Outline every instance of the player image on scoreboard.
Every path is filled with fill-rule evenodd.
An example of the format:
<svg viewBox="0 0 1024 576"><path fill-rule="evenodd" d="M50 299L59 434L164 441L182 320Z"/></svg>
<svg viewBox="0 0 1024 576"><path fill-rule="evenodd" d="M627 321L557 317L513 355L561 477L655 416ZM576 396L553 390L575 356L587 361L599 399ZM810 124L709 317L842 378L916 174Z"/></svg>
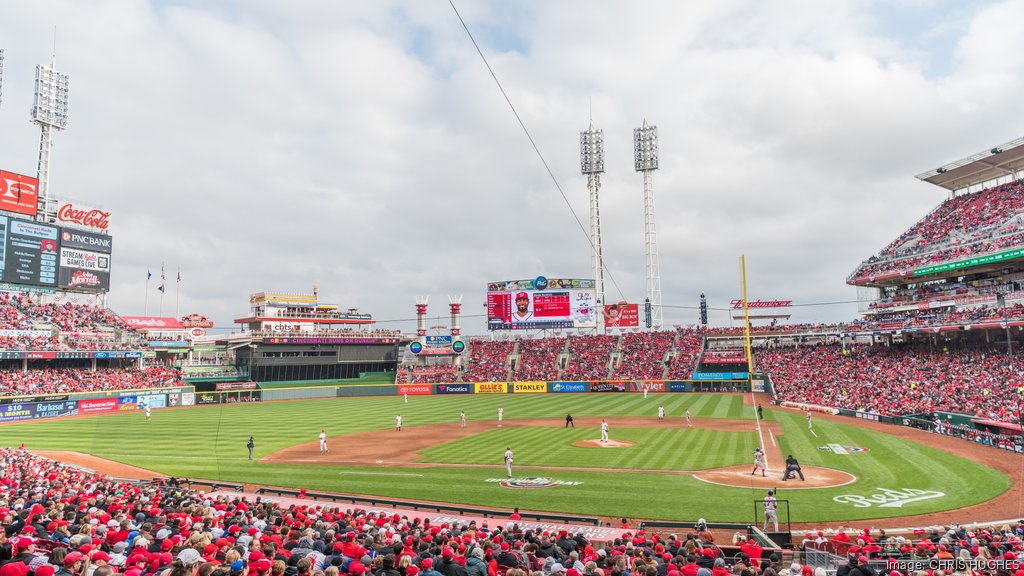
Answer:
<svg viewBox="0 0 1024 576"><path fill-rule="evenodd" d="M540 283L540 287L530 280L495 282L488 283L487 304L487 321L489 330L516 330L572 328L587 328L596 326L596 298L592 281L584 280L560 279ZM568 290L562 286L582 286Z"/></svg>

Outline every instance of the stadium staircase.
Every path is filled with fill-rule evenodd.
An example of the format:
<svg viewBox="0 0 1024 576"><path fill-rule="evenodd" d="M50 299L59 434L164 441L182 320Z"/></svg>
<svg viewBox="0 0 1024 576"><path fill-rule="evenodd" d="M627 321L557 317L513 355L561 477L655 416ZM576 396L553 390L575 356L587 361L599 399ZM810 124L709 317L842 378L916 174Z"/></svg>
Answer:
<svg viewBox="0 0 1024 576"><path fill-rule="evenodd" d="M505 361L506 371L505 381L512 381L514 371L513 367L518 365L521 358L520 351L520 339L517 338L514 343L512 352L508 355Z"/></svg>

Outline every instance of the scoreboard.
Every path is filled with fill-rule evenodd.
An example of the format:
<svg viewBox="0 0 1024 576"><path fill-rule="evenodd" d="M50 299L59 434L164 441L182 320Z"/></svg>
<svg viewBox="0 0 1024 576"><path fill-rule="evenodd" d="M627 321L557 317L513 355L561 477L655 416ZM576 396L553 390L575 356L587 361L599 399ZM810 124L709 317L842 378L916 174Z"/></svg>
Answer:
<svg viewBox="0 0 1024 576"><path fill-rule="evenodd" d="M536 279L494 282L488 283L487 300L487 324L489 330L514 330L580 328L596 328L596 299L593 280L575 279L548 279L542 276Z"/></svg>

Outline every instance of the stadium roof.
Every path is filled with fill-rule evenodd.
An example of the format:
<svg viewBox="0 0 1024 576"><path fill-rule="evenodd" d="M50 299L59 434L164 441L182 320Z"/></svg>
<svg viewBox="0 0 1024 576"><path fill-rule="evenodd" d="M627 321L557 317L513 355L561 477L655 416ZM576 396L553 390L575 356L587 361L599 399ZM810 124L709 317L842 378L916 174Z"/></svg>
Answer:
<svg viewBox="0 0 1024 576"><path fill-rule="evenodd" d="M1005 176L1011 176L1024 170L1024 138L1019 138L988 150L922 173L915 176L920 180L954 191L961 190L979 184L992 181Z"/></svg>

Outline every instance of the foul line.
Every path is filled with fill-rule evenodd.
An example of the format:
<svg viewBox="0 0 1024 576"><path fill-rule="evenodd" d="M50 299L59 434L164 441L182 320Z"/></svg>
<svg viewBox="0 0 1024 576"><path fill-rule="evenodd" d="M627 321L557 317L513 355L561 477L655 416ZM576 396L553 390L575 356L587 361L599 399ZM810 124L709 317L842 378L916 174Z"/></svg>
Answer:
<svg viewBox="0 0 1024 576"><path fill-rule="evenodd" d="M769 431L770 436L773 446L773 447L777 446L774 436L773 432L770 429Z"/></svg>
<svg viewBox="0 0 1024 576"><path fill-rule="evenodd" d="M810 429L811 434L814 435L817 439L818 435L812 430L814 429Z"/></svg>
<svg viewBox="0 0 1024 576"><path fill-rule="evenodd" d="M754 393L752 386L750 392L752 403L752 409L753 409L758 432L760 445L761 447L765 446L763 439L763 434L761 426L761 419L758 417L757 410L758 405ZM765 468L770 470L767 453L763 454ZM773 447L775 444L774 437L772 437ZM769 431L770 435L771 431Z"/></svg>
<svg viewBox="0 0 1024 576"><path fill-rule="evenodd" d="M385 476L417 477L423 477L423 474L405 473L372 472L352 471L342 471L337 473L340 475L362 475Z"/></svg>

